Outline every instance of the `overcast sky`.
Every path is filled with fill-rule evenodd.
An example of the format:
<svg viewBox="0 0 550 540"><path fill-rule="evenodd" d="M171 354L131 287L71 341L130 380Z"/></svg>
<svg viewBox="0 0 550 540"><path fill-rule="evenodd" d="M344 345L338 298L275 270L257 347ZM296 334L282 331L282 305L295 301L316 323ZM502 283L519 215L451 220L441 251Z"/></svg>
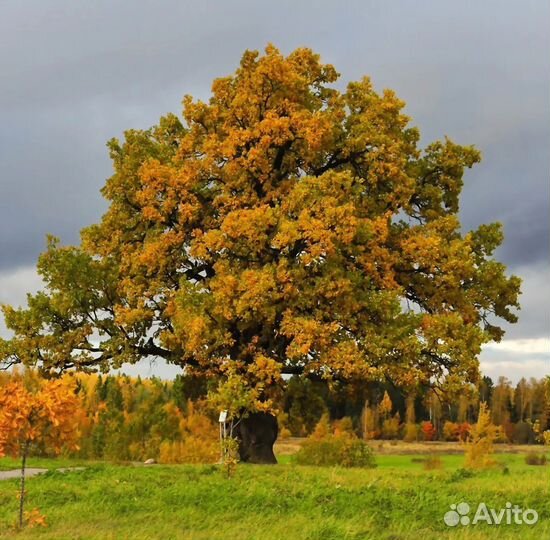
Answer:
<svg viewBox="0 0 550 540"><path fill-rule="evenodd" d="M488 0L466 1L447 0L305 1L168 1L0 0L0 301L21 304L27 291L40 287L33 268L47 232L60 236L64 243L77 242L80 228L97 221L106 207L98 191L112 170L104 142L130 128L147 128L166 112L180 112L182 95L189 93L207 99L212 79L233 72L244 49L261 49L270 41L286 53L299 46L310 46L341 72L341 84L370 74L377 89L392 87L407 104L407 111L421 131L423 144L447 134L458 143L478 145L484 161L466 175L461 215L466 229L497 220L504 224L505 241L497 256L524 279L520 323L509 328L504 343L486 347L481 358L483 371L492 376L540 376L550 373L550 288L548 284L550 259L550 2L543 0ZM142 366L141 373L171 373L167 368Z"/></svg>

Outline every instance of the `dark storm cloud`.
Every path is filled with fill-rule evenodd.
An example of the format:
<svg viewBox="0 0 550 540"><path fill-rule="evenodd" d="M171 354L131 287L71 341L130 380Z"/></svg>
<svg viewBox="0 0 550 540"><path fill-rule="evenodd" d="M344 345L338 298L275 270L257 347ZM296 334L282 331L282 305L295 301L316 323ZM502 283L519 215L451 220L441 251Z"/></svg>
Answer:
<svg viewBox="0 0 550 540"><path fill-rule="evenodd" d="M529 289L542 282L549 263L550 61L549 3L536 0L467 2L402 0L391 2L355 0L338 5L334 2L182 1L89 1L0 1L0 275L33 264L49 231L67 242L76 242L80 228L97 220L106 207L98 192L111 170L104 141L130 127L147 128L167 111L179 112L181 99L186 92L206 99L212 78L232 72L245 48L263 48L269 40L286 52L304 44L313 48L342 73L342 83L370 74L377 88L392 87L407 103L407 110L421 130L423 143L447 135L461 143L474 143L483 151L484 161L466 174L461 214L466 229L497 220L504 222L506 242L497 255L513 269L527 274ZM544 308L530 297L523 310L528 320L541 320Z"/></svg>
<svg viewBox="0 0 550 540"><path fill-rule="evenodd" d="M550 263L550 115L547 107L541 109L540 116L528 127L520 125L510 128L506 136L501 136L497 141L479 144L483 151L483 162L467 175L462 205L463 222L466 227L474 227L482 221L500 221L504 228L505 241L496 255L512 268L541 262Z"/></svg>

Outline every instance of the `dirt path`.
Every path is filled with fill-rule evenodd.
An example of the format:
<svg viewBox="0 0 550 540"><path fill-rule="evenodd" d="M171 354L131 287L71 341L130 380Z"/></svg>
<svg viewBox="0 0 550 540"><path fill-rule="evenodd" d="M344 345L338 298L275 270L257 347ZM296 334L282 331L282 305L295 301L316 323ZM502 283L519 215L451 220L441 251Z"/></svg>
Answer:
<svg viewBox="0 0 550 540"><path fill-rule="evenodd" d="M20 476L21 472L18 468L17 470L0 471L0 480L7 480L21 477ZM27 468L25 474L26 478L37 476L48 472L48 469L42 468ZM56 471L64 473L66 472L84 470L86 467L67 467L55 469Z"/></svg>

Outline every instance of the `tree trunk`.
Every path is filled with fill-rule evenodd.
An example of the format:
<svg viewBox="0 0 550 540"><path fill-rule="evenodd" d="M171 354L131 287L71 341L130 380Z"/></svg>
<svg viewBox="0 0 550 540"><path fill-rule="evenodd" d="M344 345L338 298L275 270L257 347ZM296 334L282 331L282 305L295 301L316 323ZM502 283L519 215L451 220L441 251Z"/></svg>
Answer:
<svg viewBox="0 0 550 540"><path fill-rule="evenodd" d="M277 438L278 432L278 426L276 417L266 413L253 413L242 419L236 428L236 435L239 441L239 452L241 461L245 462L263 464L276 464L277 461L273 451L273 446Z"/></svg>
<svg viewBox="0 0 550 540"><path fill-rule="evenodd" d="M19 517L19 529L23 528L24 520L24 513L25 491L25 478L26 462L28 450L29 443L27 441L22 448L21 478L20 481L20 494Z"/></svg>

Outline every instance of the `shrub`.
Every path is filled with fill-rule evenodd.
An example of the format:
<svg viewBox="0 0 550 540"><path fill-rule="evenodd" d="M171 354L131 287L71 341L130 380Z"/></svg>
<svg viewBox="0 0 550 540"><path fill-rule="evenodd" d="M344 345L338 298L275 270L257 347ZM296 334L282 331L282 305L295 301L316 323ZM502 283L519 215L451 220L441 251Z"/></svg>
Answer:
<svg viewBox="0 0 550 540"><path fill-rule="evenodd" d="M464 442L468 439L471 429L471 425L467 422L457 423L450 421L446 421L443 426L442 436L444 440L449 442L460 441ZM433 431L429 426L425 426L428 432L428 436L433 438L431 439L424 439L427 440L434 440L436 433L434 427ZM429 422L424 424L430 424Z"/></svg>
<svg viewBox="0 0 550 540"><path fill-rule="evenodd" d="M395 439L399 437L400 425L400 418L398 412L394 417L384 420L382 427L382 437L385 439Z"/></svg>
<svg viewBox="0 0 550 540"><path fill-rule="evenodd" d="M404 435L403 440L406 442L413 442L418 440L418 425L414 423L407 423L405 426Z"/></svg>
<svg viewBox="0 0 550 540"><path fill-rule="evenodd" d="M427 470L432 470L439 469L443 468L443 462L440 456L434 455L430 455L424 459L424 469Z"/></svg>
<svg viewBox="0 0 550 540"><path fill-rule="evenodd" d="M375 465L374 457L370 448L365 442L355 437L346 436L344 437L334 437L338 441L337 445L340 445L339 456L340 465L346 467L356 467L373 468Z"/></svg>
<svg viewBox="0 0 550 540"><path fill-rule="evenodd" d="M460 481L460 480L469 478L473 477L475 473L472 471L468 469L461 468L454 471L450 478L450 482Z"/></svg>
<svg viewBox="0 0 550 540"><path fill-rule="evenodd" d="M445 441L458 441L459 437L459 424L449 421L445 421L443 428L443 437Z"/></svg>
<svg viewBox="0 0 550 540"><path fill-rule="evenodd" d="M430 421L426 421L421 423L421 430L425 441L430 441L434 440L436 433L435 427L433 425Z"/></svg>
<svg viewBox="0 0 550 540"><path fill-rule="evenodd" d="M426 457L415 457L411 458L411 463L422 463L425 470L430 470L439 469L443 468L443 462L439 456L433 454Z"/></svg>
<svg viewBox="0 0 550 540"><path fill-rule="evenodd" d="M541 466L546 465L548 461L546 456L544 453L538 454L534 452L529 452L525 457L525 463L528 465L532 465Z"/></svg>
<svg viewBox="0 0 550 540"><path fill-rule="evenodd" d="M466 457L466 467L476 469L489 467L495 465L492 455L494 451L493 443L500 435L501 430L491 422L491 413L483 401L480 405L478 420L476 424L472 427L470 436L466 444L465 459Z"/></svg>
<svg viewBox="0 0 550 540"><path fill-rule="evenodd" d="M370 448L363 440L348 434L339 436L329 435L322 439L311 437L304 442L299 452L295 455L295 459L298 464L304 465L327 466L359 467L371 468L375 466L374 457Z"/></svg>
<svg viewBox="0 0 550 540"><path fill-rule="evenodd" d="M189 435L183 441L163 441L160 446L159 455L159 463L194 463L194 464L214 463L219 460L220 455L219 442L215 440Z"/></svg>
<svg viewBox="0 0 550 540"><path fill-rule="evenodd" d="M220 448L218 436L217 427L207 416L198 412L192 402L189 402L187 406L187 415L180 418L179 425L179 440L165 440L160 444L159 453L159 462L164 463L214 463L220 458Z"/></svg>
<svg viewBox="0 0 550 540"><path fill-rule="evenodd" d="M315 428L309 438L321 440L329 436L332 432L332 427L327 413L324 413L321 417L319 421L316 425Z"/></svg>

